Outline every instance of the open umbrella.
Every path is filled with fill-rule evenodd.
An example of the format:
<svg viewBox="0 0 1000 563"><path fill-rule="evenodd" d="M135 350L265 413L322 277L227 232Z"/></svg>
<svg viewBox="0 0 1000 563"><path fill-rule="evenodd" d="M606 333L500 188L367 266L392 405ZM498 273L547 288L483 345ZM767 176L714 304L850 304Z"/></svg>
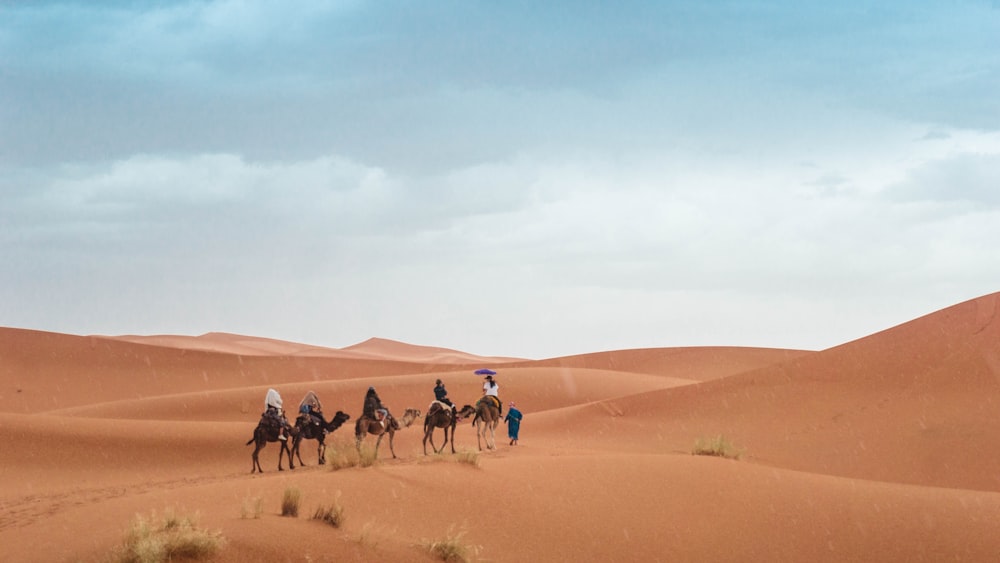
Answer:
<svg viewBox="0 0 1000 563"><path fill-rule="evenodd" d="M476 370L474 373L481 376L488 375L495 375L496 373L495 371L488 369L484 368L482 369Z"/></svg>

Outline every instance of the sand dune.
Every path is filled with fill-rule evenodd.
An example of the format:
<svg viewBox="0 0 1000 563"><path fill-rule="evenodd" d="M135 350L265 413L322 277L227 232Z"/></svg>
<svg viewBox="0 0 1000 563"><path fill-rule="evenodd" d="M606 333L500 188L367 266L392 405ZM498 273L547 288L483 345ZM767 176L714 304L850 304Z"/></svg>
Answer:
<svg viewBox="0 0 1000 563"><path fill-rule="evenodd" d="M135 514L169 509L199 514L203 527L219 530L229 540L218 561L434 561L422 544L458 532L483 560L594 561L893 561L992 561L1000 546L994 527L1000 516L1000 456L991 446L1000 436L995 410L1000 403L1000 293L962 303L823 352L722 347L621 350L539 360L490 357L375 338L340 350L237 335L97 337L0 328L0 561L100 561L106 558ZM503 399L516 401L525 413L521 444L512 448L501 435L498 451L480 454L477 468L448 455L423 456L420 423L395 435L395 461L383 443L378 466L335 471L316 465L315 441L302 446L303 467L277 472L278 447L271 443L260 454L265 473L250 475L250 438L269 386L280 390L290 411L309 389L319 393L326 410L358 415L365 390L373 385L393 411L428 408L434 379L444 379L456 403L472 403L479 397L481 380L471 372L485 364L497 370ZM723 434L744 453L739 460L689 455L695 440ZM345 508L345 524L338 530L307 518L315 506L336 500ZM303 516L280 517L279 502L288 486L303 491ZM353 420L330 436L329 456L353 452ZM460 425L456 438L459 450L476 450L477 437L469 424ZM240 518L242 503L259 496L265 505L261 519Z"/></svg>

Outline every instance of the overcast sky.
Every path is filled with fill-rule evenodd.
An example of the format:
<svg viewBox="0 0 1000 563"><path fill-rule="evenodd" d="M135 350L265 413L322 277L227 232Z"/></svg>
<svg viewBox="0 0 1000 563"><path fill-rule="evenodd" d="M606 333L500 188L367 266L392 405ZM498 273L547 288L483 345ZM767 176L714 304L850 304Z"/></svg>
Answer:
<svg viewBox="0 0 1000 563"><path fill-rule="evenodd" d="M907 1L445 2L86 2L2 2L0 10L0 325L77 334L197 334L221 330L338 348L375 336L484 354L539 358L626 348L720 345L821 349L847 342L1000 288L1000 1Z"/></svg>

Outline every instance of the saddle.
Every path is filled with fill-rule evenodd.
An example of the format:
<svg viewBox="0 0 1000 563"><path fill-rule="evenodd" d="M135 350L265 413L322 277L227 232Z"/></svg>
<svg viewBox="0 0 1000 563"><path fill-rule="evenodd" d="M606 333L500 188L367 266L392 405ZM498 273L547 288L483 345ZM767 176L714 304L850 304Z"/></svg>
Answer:
<svg viewBox="0 0 1000 563"><path fill-rule="evenodd" d="M296 425L310 425L321 426L320 420L316 417L310 414L303 413L298 416L296 420Z"/></svg>
<svg viewBox="0 0 1000 563"><path fill-rule="evenodd" d="M501 403L498 397L490 395L484 395L477 403L477 405L481 404L485 401L493 402L492 403L495 407L499 410L501 407Z"/></svg>
<svg viewBox="0 0 1000 563"><path fill-rule="evenodd" d="M452 412L452 407L441 401L435 400L430 403L427 410L428 414L432 414L436 406L440 410L448 412Z"/></svg>

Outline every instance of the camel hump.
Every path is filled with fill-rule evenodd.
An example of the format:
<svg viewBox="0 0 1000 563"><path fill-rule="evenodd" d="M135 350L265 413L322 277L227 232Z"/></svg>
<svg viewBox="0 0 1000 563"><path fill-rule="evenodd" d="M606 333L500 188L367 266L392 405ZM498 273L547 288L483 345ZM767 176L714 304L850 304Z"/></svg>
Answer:
<svg viewBox="0 0 1000 563"><path fill-rule="evenodd" d="M498 409L500 409L501 405L499 398L495 396L489 395L484 395L476 404L477 407L481 406L487 406L491 404Z"/></svg>
<svg viewBox="0 0 1000 563"><path fill-rule="evenodd" d="M450 411L451 407L441 401L435 400L429 404L427 413L428 415L432 414L438 410Z"/></svg>

